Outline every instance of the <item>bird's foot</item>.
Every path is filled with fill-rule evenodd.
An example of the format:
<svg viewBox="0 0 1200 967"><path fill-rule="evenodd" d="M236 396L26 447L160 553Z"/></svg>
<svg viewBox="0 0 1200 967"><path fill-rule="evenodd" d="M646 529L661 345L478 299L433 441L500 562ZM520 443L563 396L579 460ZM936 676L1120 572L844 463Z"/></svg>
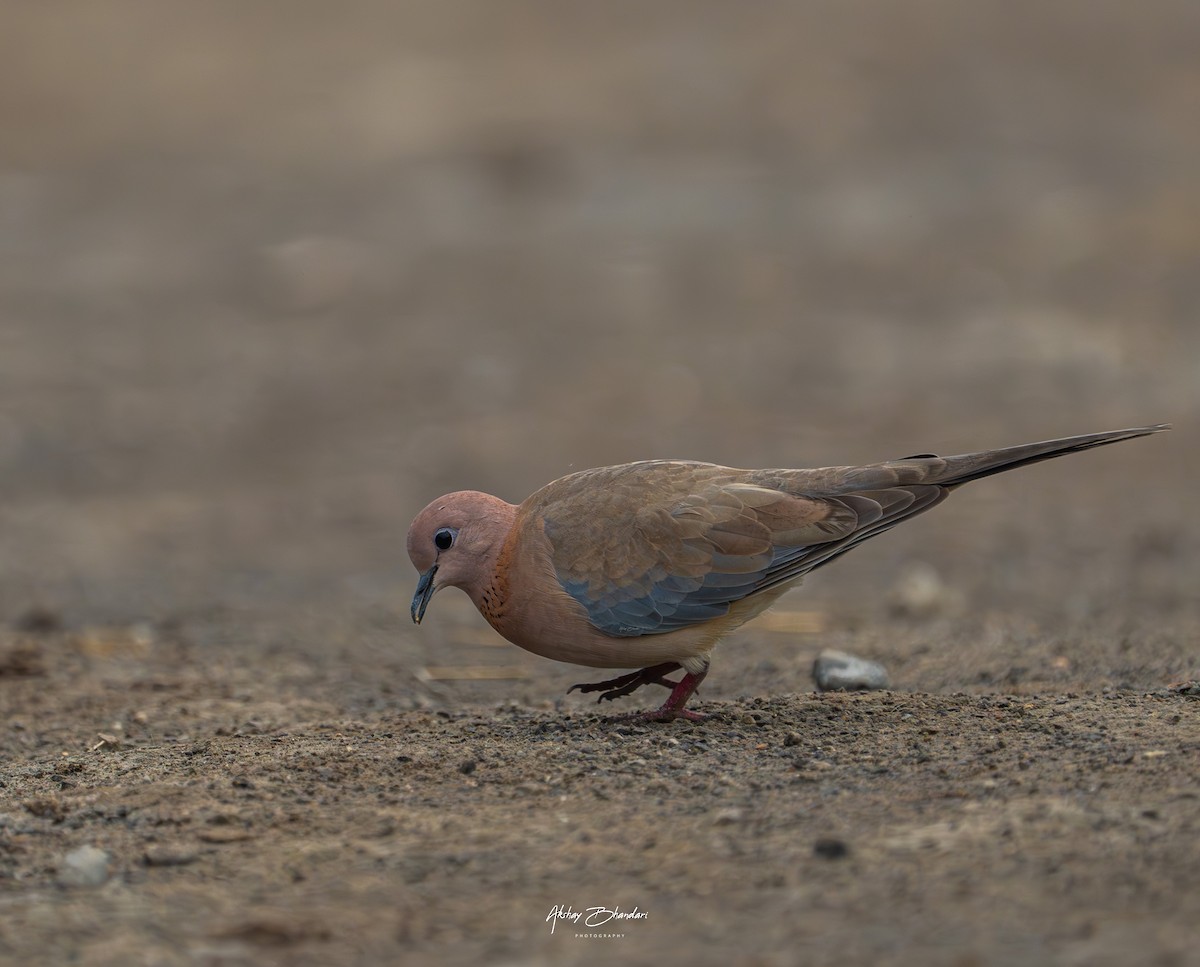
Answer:
<svg viewBox="0 0 1200 967"><path fill-rule="evenodd" d="M710 716L689 710L684 707L708 673L708 665L706 664L699 672L687 672L679 682L674 684L671 694L659 709L643 713L642 717L645 721L660 722L672 721L677 718L683 718L692 721L702 721Z"/></svg>
<svg viewBox="0 0 1200 967"><path fill-rule="evenodd" d="M599 703L628 695L645 684L657 684L671 689L671 694L659 709L639 713L635 713L627 718L648 722L668 722L680 718L695 722L707 720L710 715L689 710L684 707L707 674L708 665L698 672L688 672L677 682L663 677L683 667L679 663L666 662L602 682L573 685L567 692L578 690L584 693L600 690Z"/></svg>
<svg viewBox="0 0 1200 967"><path fill-rule="evenodd" d="M676 683L665 679L664 676L682 668L678 663L668 662L639 670L613 679L595 683L582 683L574 685L568 690L568 694L578 689L582 693L601 691L598 701L613 700L630 694L637 689L648 684L657 684L673 690L678 687Z"/></svg>
<svg viewBox="0 0 1200 967"><path fill-rule="evenodd" d="M644 684L659 684L671 688L671 694L659 709L622 716L624 720L646 722L669 722L679 718L698 723L710 719L712 715L689 710L684 707L706 675L707 665L698 673L686 673L679 682L662 679L662 675L682 666L672 663L663 663L607 682L584 686L574 686L584 691L608 688L600 697L601 701L618 697L628 694Z"/></svg>

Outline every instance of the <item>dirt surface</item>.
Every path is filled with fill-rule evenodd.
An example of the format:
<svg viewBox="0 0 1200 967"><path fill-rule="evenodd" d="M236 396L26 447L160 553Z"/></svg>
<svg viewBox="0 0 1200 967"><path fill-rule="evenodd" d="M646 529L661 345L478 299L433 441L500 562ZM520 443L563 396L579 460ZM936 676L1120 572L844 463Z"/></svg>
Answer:
<svg viewBox="0 0 1200 967"><path fill-rule="evenodd" d="M779 694L702 704L714 717L703 724L649 725L603 717L586 707L552 710L511 703L407 711L348 707L334 689L319 698L303 669L205 660L177 639L159 644L153 658L83 657L57 634L25 639L23 678L3 683L13 709L4 738L3 873L7 883L1 948L13 963L539 963L668 962L729 963L1194 963L1200 853L1200 691L1005 689L992 692ZM71 885L64 857L82 844L97 844L109 857L103 886ZM595 930L568 919L546 920L555 907L596 919ZM596 908L646 914L644 919L611 920Z"/></svg>
<svg viewBox="0 0 1200 967"><path fill-rule="evenodd" d="M1200 467L1200 124L1200 7L1183 3L924 2L577 4L523 2L168 4L76 0L8 9L0 36L0 690L0 962L24 965L643 964L1200 965L1200 522L1194 512ZM982 448L1170 420L1174 431L981 481L817 574L721 647L695 704L710 721L649 726L618 717L662 700L644 693L603 708L567 688L598 674L537 659L499 642L461 595L438 595L419 630L407 618L416 576L403 553L407 521L438 493L474 487L517 500L569 470L648 457L687 457L743 466L816 466ZM883 663L892 691L822 695L812 692L812 661L829 647ZM589 907L637 915L585 927Z"/></svg>

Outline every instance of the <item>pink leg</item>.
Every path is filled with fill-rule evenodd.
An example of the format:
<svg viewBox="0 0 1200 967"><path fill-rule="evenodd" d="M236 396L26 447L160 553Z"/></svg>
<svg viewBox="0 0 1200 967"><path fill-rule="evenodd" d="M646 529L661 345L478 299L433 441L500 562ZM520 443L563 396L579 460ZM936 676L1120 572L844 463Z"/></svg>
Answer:
<svg viewBox="0 0 1200 967"><path fill-rule="evenodd" d="M675 684L670 695L659 709L642 713L639 717L646 721L661 722L671 721L677 718L684 718L693 721L703 721L711 716L683 708L708 673L708 664L698 673L686 673L680 681Z"/></svg>

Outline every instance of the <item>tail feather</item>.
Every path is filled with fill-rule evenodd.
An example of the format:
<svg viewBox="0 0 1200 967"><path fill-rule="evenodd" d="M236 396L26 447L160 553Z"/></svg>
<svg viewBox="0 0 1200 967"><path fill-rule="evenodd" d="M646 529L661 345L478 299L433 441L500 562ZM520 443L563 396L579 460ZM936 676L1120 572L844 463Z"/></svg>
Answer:
<svg viewBox="0 0 1200 967"><path fill-rule="evenodd" d="M755 471L750 481L766 487L819 498L929 484L948 490L978 479L1060 456L1151 434L1170 429L1170 423L1150 426L1082 435L1004 448L944 457L931 454L923 454L862 466L829 467L805 470L777 470Z"/></svg>
<svg viewBox="0 0 1200 967"><path fill-rule="evenodd" d="M848 506L860 514L860 525L842 538L797 549L776 557L760 590L789 582L810 571L827 564L859 544L940 503L953 488L978 479L1062 455L1159 432L1170 428L1169 423L1151 426L1083 435L981 452L946 457L924 454L862 467L828 468L784 474L771 470L764 483ZM907 491L914 499L907 501L888 500L897 491Z"/></svg>
<svg viewBox="0 0 1200 967"><path fill-rule="evenodd" d="M951 488L992 475L1060 456L1143 436L1170 429L1170 423L1151 426L1081 435L993 450L940 458L944 465L944 471L924 481Z"/></svg>

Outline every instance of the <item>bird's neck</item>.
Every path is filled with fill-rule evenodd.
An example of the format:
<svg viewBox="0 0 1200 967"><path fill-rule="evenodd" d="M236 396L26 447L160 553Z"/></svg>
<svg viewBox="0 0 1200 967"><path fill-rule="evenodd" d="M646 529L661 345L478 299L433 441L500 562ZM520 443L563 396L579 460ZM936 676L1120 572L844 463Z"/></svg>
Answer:
<svg viewBox="0 0 1200 967"><path fill-rule="evenodd" d="M517 545L516 506L498 501L491 523L495 536L481 562L481 579L467 591L478 610L493 627L503 623L510 600L510 570L513 565Z"/></svg>

